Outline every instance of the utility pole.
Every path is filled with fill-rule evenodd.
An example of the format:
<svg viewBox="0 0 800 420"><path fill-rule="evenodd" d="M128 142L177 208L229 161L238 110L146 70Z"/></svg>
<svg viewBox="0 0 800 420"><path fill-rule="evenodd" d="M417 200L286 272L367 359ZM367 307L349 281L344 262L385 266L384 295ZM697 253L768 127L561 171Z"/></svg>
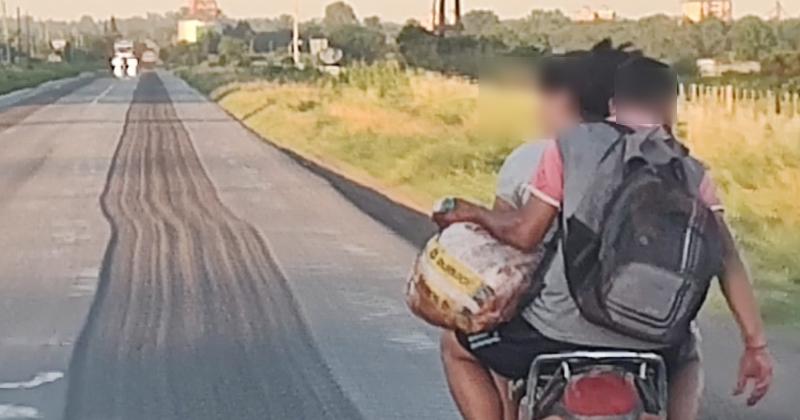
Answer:
<svg viewBox="0 0 800 420"><path fill-rule="evenodd" d="M17 25L16 29L17 53L18 56L22 50L22 33L21 14L20 7L16 7L16 17Z"/></svg>
<svg viewBox="0 0 800 420"><path fill-rule="evenodd" d="M455 14L455 20L454 24L457 29L460 30L462 25L462 15L461 0L455 0L454 12Z"/></svg>
<svg viewBox="0 0 800 420"><path fill-rule="evenodd" d="M2 7L2 19L3 31L5 50L5 64L11 64L11 56L10 39L8 25L6 4L5 0L0 0Z"/></svg>
<svg viewBox="0 0 800 420"><path fill-rule="evenodd" d="M33 54L33 46L31 28L31 17L27 12L25 17L26 35L26 48L29 61Z"/></svg>
<svg viewBox="0 0 800 420"><path fill-rule="evenodd" d="M300 11L299 0L295 0L294 5L293 33L292 49L293 60L296 67L301 67L300 58L299 43L300 39L299 34L299 15Z"/></svg>
<svg viewBox="0 0 800 420"><path fill-rule="evenodd" d="M446 27L447 23L446 17L447 13L446 8L446 0L440 0L439 4L438 15L438 23L439 27L438 27L437 31L440 35L444 35L446 31Z"/></svg>

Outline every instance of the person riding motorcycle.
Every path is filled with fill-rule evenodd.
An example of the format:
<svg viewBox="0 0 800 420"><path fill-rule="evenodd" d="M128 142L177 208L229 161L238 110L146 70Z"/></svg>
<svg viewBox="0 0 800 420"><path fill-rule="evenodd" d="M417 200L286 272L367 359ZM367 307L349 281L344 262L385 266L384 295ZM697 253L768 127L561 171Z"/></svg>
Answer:
<svg viewBox="0 0 800 420"><path fill-rule="evenodd" d="M496 397L505 379L522 377L533 359L539 354L584 348L622 348L660 351L670 367L672 388L670 410L671 418L687 419L696 417L698 393L680 392L683 381L679 374L693 364L699 364L695 343L690 342L668 349L653 349L651 343L644 343L603 329L584 320L571 300L560 265L555 262L546 275L544 290L520 317L493 332L471 337L460 335L454 344L452 336L446 335L443 343L445 366L454 396L465 418L515 418L515 412L502 404L503 396ZM560 204L559 178L561 169L557 150L553 142L545 152L529 191L533 197L521 208L491 211L459 199L455 211L437 216L437 223L443 226L458 222L471 222L480 224L500 240L523 250L532 249L540 243L558 215ZM721 204L716 196L710 177L701 187L706 204L716 210L720 225L724 227L725 269L722 278L722 289L741 328L745 344L736 391L740 394L751 379L756 384L747 404L754 405L766 394L772 379L772 365L762 324L747 272L723 218ZM633 81L626 87L617 86L615 100L618 123L634 126L649 125L671 125L674 121L677 82L657 77L649 80L647 70L653 68L653 62L640 61L626 67L622 82ZM458 363L452 356L455 343L498 375L487 378L485 372ZM453 382L460 379L467 381L471 387L461 387ZM690 378L697 389L699 380Z"/></svg>

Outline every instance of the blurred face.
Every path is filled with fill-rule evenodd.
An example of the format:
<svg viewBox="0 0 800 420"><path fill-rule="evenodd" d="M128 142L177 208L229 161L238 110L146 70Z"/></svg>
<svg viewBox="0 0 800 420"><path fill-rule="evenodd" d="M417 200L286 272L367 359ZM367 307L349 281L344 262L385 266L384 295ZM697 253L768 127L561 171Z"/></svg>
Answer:
<svg viewBox="0 0 800 420"><path fill-rule="evenodd" d="M539 124L542 128L544 136L552 138L556 137L559 133L579 123L580 119L579 113L573 97L567 89L544 89L540 88L538 91L539 102L538 107L539 109L538 114Z"/></svg>
<svg viewBox="0 0 800 420"><path fill-rule="evenodd" d="M618 122L631 125L644 124L660 124L672 127L677 123L677 98L672 98L658 105L644 106L631 103L622 103L612 100L611 104L612 114L616 116Z"/></svg>

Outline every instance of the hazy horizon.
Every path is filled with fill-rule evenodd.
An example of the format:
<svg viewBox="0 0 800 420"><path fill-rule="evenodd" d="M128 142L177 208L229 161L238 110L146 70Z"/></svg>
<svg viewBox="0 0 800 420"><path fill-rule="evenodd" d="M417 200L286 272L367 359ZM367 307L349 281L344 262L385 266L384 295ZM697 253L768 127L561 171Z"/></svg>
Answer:
<svg viewBox="0 0 800 420"><path fill-rule="evenodd" d="M143 16L148 12L163 13L177 10L188 3L182 0L140 0L133 2L125 2L102 0L76 0L66 1L44 0L6 0L9 13L12 16L17 6L37 18L64 20L75 20L86 14L102 19L112 15L120 17ZM678 14L680 10L680 0L668 0L657 5L639 0L542 0L534 2L530 0L461 0L466 11L477 9L492 9L504 18L522 17L534 9L561 9L568 13L587 5L593 7L609 6L623 16L636 17L657 13ZM403 22L410 18L427 18L430 14L431 0L349 0L360 18L376 15L387 21ZM216 0L226 15L235 18L273 17L293 11L293 0L277 0L264 4L247 0ZM752 14L767 16L774 7L774 3L761 0L734 0L734 11L737 16ZM325 6L335 0L301 0L301 18L306 19L322 16ZM798 16L800 12L800 0L787 0L782 2L788 16Z"/></svg>

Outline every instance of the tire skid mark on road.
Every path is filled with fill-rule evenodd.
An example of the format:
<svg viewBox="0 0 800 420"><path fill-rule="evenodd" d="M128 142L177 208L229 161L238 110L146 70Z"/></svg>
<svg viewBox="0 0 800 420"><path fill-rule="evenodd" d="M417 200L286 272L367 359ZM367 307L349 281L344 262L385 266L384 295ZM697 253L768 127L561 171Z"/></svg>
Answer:
<svg viewBox="0 0 800 420"><path fill-rule="evenodd" d="M100 284L87 322L74 351L69 373L68 401L65 413L66 420L187 419L360 419L360 415L338 386L318 352L283 277L257 230L225 208L157 74L144 74L137 88L101 201L113 231L101 271Z"/></svg>

